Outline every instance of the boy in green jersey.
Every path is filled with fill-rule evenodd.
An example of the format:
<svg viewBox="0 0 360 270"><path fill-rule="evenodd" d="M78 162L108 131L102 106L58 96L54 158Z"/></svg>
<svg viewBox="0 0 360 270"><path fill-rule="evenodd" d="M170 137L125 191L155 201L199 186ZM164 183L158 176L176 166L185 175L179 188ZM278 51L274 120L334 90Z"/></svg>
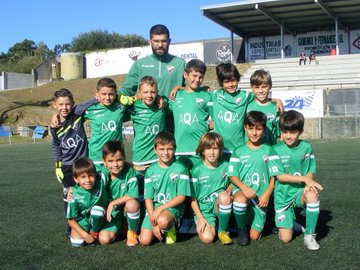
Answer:
<svg viewBox="0 0 360 270"><path fill-rule="evenodd" d="M101 150L103 145L107 142L113 140L117 140L122 141L122 128L123 118L126 108L127 107L119 103L116 99L116 82L109 78L103 78L98 81L95 94L99 103L90 106L85 112L84 119L90 121L91 135L89 143L89 158L92 159L98 169L102 167L102 154Z"/></svg>
<svg viewBox="0 0 360 270"><path fill-rule="evenodd" d="M138 199L138 185L135 171L129 163L125 162L125 151L121 142L119 141L108 141L102 148L102 153L104 165L102 171L105 175L110 177L108 185L108 189L110 200L106 213L106 220L99 234L99 240L100 244L109 244L114 240L122 225L125 211L128 225L127 238L127 246L136 246L138 243L137 236L138 238L137 232L139 228L140 216L140 211Z"/></svg>
<svg viewBox="0 0 360 270"><path fill-rule="evenodd" d="M324 189L319 183L312 178L316 170L316 165L312 146L307 142L298 138L302 134L305 120L302 114L293 110L291 110L283 113L280 117L280 121L281 137L283 141L273 146L271 155L269 159L270 176L276 176L274 196L274 200L276 216L275 222L279 230L279 238L282 242L286 243L291 241L293 236L293 228L295 216L294 211L295 207L306 208L305 212L306 218L306 226L304 238L304 243L307 248L311 250L318 250L320 247L315 238L315 230L320 210L320 206L318 190Z"/></svg>
<svg viewBox="0 0 360 270"><path fill-rule="evenodd" d="M224 146L221 136L213 132L208 132L201 137L196 153L201 156L202 161L192 168L191 173L191 206L194 212L194 216L196 221L196 229L200 239L204 243L208 244L214 241L216 234L216 222L218 219L218 237L221 243L225 245L234 243L227 232L232 207L231 188L227 173L228 165L228 161L222 161L221 157Z"/></svg>
<svg viewBox="0 0 360 270"><path fill-rule="evenodd" d="M72 194L73 199L69 201L66 218L68 219L68 223L71 228L71 244L75 247L83 246L85 241L88 244L92 244L98 240L98 236L105 217L105 208L107 207L109 200L107 189L107 179L104 174L96 174L95 166L91 160L85 157L77 160L73 166L73 176L76 183L73 189Z"/></svg>
<svg viewBox="0 0 360 270"><path fill-rule="evenodd" d="M165 244L172 244L176 242L176 233L175 224L179 222L184 210L184 204L186 196L190 196L190 187L188 171L186 167L180 162L175 160L174 154L176 147L175 141L173 135L168 132L159 132L155 138L154 143L154 149L159 159L158 162L152 164L147 170L145 176L145 189L144 194L145 204L147 212L142 224L140 238L140 243L144 245L151 245L154 236L161 241L165 238Z"/></svg>
<svg viewBox="0 0 360 270"><path fill-rule="evenodd" d="M260 239L266 219L267 208L274 186L274 179L269 176L268 169L268 158L270 151L270 146L266 144L262 144L262 138L266 128L266 115L258 111L250 111L246 116L244 126L245 131L249 139L246 143L236 148L232 154L229 164L228 175L233 184L233 210L238 229L238 244L244 246L249 244L249 235L247 225L251 224L250 237L253 241Z"/></svg>
<svg viewBox="0 0 360 270"><path fill-rule="evenodd" d="M221 89L212 92L212 107L211 116L214 123L214 131L218 133L223 137L224 141L225 151L224 149L225 156L229 158L233 150L240 145L244 143L245 139L244 134L244 121L246 114L248 105L253 101L254 95L244 90L238 89L238 85L241 76L235 65L228 63L221 63L216 68L217 79ZM283 109L281 100L276 99L277 108Z"/></svg>
<svg viewBox="0 0 360 270"><path fill-rule="evenodd" d="M276 144L278 139L280 135L279 120L279 112L276 107L276 103L272 101L269 97L269 93L271 89L272 85L272 80L270 74L262 69L254 71L250 78L250 85L253 93L255 97L255 99L249 103L247 108L247 112L252 111L260 111L264 113L267 117L266 128L262 139L262 143L266 143L270 145Z"/></svg>
<svg viewBox="0 0 360 270"><path fill-rule="evenodd" d="M133 123L134 131L134 137L132 149L133 155L133 162L134 168L138 171L143 171L153 163L157 161L158 159L153 147L155 136L161 131L165 131L165 115L167 107L159 108L156 102L158 95L157 83L153 77L149 76L145 76L140 80L139 89L139 98L129 109Z"/></svg>
<svg viewBox="0 0 360 270"><path fill-rule="evenodd" d="M208 107L211 99L211 95L205 89L200 87L203 81L206 70L205 63L198 59L194 59L187 62L184 72L184 77L186 81L186 85L183 91L178 91L174 100L170 100L170 108L173 112L175 129L175 138L177 146L175 155L177 156L178 160L185 164L190 169L197 163L201 161L195 152L199 141L202 135L206 133L209 129L208 123L209 117L209 111Z"/></svg>

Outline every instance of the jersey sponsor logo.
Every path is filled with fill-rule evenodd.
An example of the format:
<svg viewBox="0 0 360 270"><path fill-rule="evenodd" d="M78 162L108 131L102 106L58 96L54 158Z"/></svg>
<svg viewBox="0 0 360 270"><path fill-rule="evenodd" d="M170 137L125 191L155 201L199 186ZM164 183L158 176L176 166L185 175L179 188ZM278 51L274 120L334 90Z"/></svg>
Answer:
<svg viewBox="0 0 360 270"><path fill-rule="evenodd" d="M94 115L102 112L102 110L94 110L93 113Z"/></svg>
<svg viewBox="0 0 360 270"><path fill-rule="evenodd" d="M251 186L255 186L259 187L261 183L267 184L266 178L265 174L259 175L261 174L255 173L251 174L253 175L246 174L245 178L244 183L251 187Z"/></svg>
<svg viewBox="0 0 360 270"><path fill-rule="evenodd" d="M212 203L217 201L218 195L215 191L214 193L213 193L209 195L204 196L202 200L202 203Z"/></svg>
<svg viewBox="0 0 360 270"><path fill-rule="evenodd" d="M146 126L145 130L145 134L150 134L154 135L158 134L160 129L159 125L153 125L152 127L150 126Z"/></svg>
<svg viewBox="0 0 360 270"><path fill-rule="evenodd" d="M153 64L147 65L145 64L140 65L145 68L153 68L156 66Z"/></svg>
<svg viewBox="0 0 360 270"><path fill-rule="evenodd" d="M170 194L166 194L166 195L163 193L159 193L156 197L156 201L162 204L164 204L169 201L171 200L171 198Z"/></svg>
<svg viewBox="0 0 360 270"><path fill-rule="evenodd" d="M278 167L276 166L272 166L270 170L275 173L278 172Z"/></svg>
<svg viewBox="0 0 360 270"><path fill-rule="evenodd" d="M239 115L236 113L232 113L231 111L227 111L223 112L224 111L220 110L217 116L217 119L219 119L224 122L231 124L235 122L240 123Z"/></svg>
<svg viewBox="0 0 360 270"><path fill-rule="evenodd" d="M200 184L205 183L208 181L209 177L210 176L200 176L199 178Z"/></svg>
<svg viewBox="0 0 360 270"><path fill-rule="evenodd" d="M198 118L196 114L193 117L190 113L186 113L184 114L180 114L179 117L179 122L177 123L181 124L180 123L188 125L192 125L194 123L199 123L199 122Z"/></svg>
<svg viewBox="0 0 360 270"><path fill-rule="evenodd" d="M228 170L229 172L233 172L233 166L231 165L229 165Z"/></svg>
<svg viewBox="0 0 360 270"><path fill-rule="evenodd" d="M113 120L111 120L106 123L107 122L102 122L101 125L101 133L103 133L107 132L112 131L112 132L117 131L117 125L115 121Z"/></svg>
<svg viewBox="0 0 360 270"><path fill-rule="evenodd" d="M68 138L67 140L63 140L62 143L62 148L70 150L69 149L75 148L80 144L78 143L82 143L84 140L85 139L81 138L77 133L75 138Z"/></svg>

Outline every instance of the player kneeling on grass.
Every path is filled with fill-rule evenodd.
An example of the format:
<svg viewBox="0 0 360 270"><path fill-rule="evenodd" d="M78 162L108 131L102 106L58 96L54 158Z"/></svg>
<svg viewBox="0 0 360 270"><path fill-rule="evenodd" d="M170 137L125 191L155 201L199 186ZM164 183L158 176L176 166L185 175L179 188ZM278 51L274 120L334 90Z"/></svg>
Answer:
<svg viewBox="0 0 360 270"><path fill-rule="evenodd" d="M73 199L68 204L67 215L68 223L71 228L71 244L75 247L79 247L84 245L84 242L88 244L94 244L97 242L99 233L105 218L105 209L108 204L107 182L106 177L102 174L96 174L95 164L88 158L79 158L73 165L73 176L76 183L72 192Z"/></svg>
<svg viewBox="0 0 360 270"><path fill-rule="evenodd" d="M103 162L104 166L101 170L107 177L110 176L110 179L108 185L109 196L111 201L107 207L106 216L106 220L99 234L99 240L100 244L109 244L114 240L124 220L124 210L126 213L128 227L127 234L127 246L136 246L138 243L137 236L138 238L137 232L139 228L140 216L140 211L138 199L138 185L135 171L130 164L125 162L125 151L121 142L119 141L108 141L102 148Z"/></svg>
<svg viewBox="0 0 360 270"><path fill-rule="evenodd" d="M190 196L190 187L188 171L184 165L175 159L174 155L176 147L174 138L171 133L162 131L158 133L154 141L154 149L159 159L157 162L152 164L147 170L145 174L145 185L144 194L145 204L147 212L142 224L141 233L139 238L142 245L151 245L154 236L161 241L165 238L165 244L172 244L176 242L176 230L175 225L179 222L184 210L184 204L186 196Z"/></svg>
<svg viewBox="0 0 360 270"><path fill-rule="evenodd" d="M274 179L269 176L268 169L268 158L270 151L270 146L266 144L262 144L262 138L266 128L266 115L258 111L251 111L245 116L244 127L248 140L246 143L236 148L231 157L229 164L228 174L233 184L233 195L234 199L233 208L234 214L238 228L238 244L244 246L248 244L250 240L247 225L251 224L250 237L253 241L260 239L265 224L267 208L274 186Z"/></svg>
<svg viewBox="0 0 360 270"><path fill-rule="evenodd" d="M271 155L269 159L270 167L270 175L276 176L274 196L275 218L276 225L279 229L279 239L285 243L292 241L295 216L293 208L306 206L306 228L304 234L304 243L307 248L311 250L318 250L320 247L315 238L315 230L320 210L320 205L318 191L323 189L321 185L313 179L313 175L316 171L316 165L312 147L308 142L298 139L303 131L305 119L302 114L293 110L291 110L283 113L280 117L280 121L281 137L283 141L273 146Z"/></svg>
<svg viewBox="0 0 360 270"><path fill-rule="evenodd" d="M214 242L216 234L215 225L218 218L218 237L221 243L225 245L234 243L227 232L232 206L231 189L230 182L227 175L228 162L220 160L224 147L223 138L216 133L208 132L201 137L199 144L195 153L201 156L202 162L198 163L191 171L191 206L194 212L197 232L201 241L206 244Z"/></svg>

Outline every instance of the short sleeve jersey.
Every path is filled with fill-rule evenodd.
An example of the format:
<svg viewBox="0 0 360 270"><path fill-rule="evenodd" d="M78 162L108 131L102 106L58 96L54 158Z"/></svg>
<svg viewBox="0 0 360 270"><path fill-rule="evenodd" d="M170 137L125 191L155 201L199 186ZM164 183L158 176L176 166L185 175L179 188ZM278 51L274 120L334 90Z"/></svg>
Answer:
<svg viewBox="0 0 360 270"><path fill-rule="evenodd" d="M160 109L155 105L150 107L146 105L140 100L138 100L129 109L133 123L134 131L134 138L132 150L133 154L133 164L138 165L143 165L147 164L152 163L158 160L155 152L153 149L154 144L154 140L159 131L163 131L166 129L165 120L165 116L167 108Z"/></svg>
<svg viewBox="0 0 360 270"><path fill-rule="evenodd" d="M238 177L242 182L251 188L256 192L257 196L261 196L265 192L268 187L270 178L268 170L268 159L270 152L270 145L262 144L259 148L255 149L250 148L246 143L239 147L233 152L229 163L228 176L234 176Z"/></svg>
<svg viewBox="0 0 360 270"><path fill-rule="evenodd" d="M93 206L101 206L105 208L107 207L109 201L109 197L107 189L107 184L108 179L105 174L101 173L97 173L95 184L92 189L88 190L81 188L77 183L74 187L73 192L73 200L68 203L66 218L89 218L90 214L90 211Z"/></svg>
<svg viewBox="0 0 360 270"><path fill-rule="evenodd" d="M116 101L109 106L105 106L99 103L91 106L86 110L84 116L85 120L90 120L91 136L89 144L89 158L93 160L95 164L102 160L102 154L101 149L104 144L109 141L113 140L117 140L122 141L122 130L123 116L127 108Z"/></svg>
<svg viewBox="0 0 360 270"><path fill-rule="evenodd" d="M219 193L226 190L230 183L227 175L228 163L227 161L223 161L215 168L210 168L203 163L205 162L200 162L192 169L190 174L191 176L190 185L191 183L191 196L197 200L200 208L200 210L207 209L213 205L217 200Z"/></svg>
<svg viewBox="0 0 360 270"><path fill-rule="evenodd" d="M214 123L214 131L221 135L224 140L225 152L232 152L235 148L244 143L244 121L248 104L252 101L253 97L252 93L242 90L238 89L235 93L231 94L227 93L224 89L220 89L213 92L211 92L212 96L212 105L211 116Z"/></svg>
<svg viewBox="0 0 360 270"><path fill-rule="evenodd" d="M147 170L145 176L145 180L144 199L151 199L155 202L155 206L159 205L164 204L179 195L190 196L190 184L188 171L186 167L181 163L175 160L169 167L165 168L161 167L157 162L152 164ZM179 205L174 207L180 211L184 211L184 205Z"/></svg>
<svg viewBox="0 0 360 270"><path fill-rule="evenodd" d="M299 146L292 148L288 147L284 142L280 142L272 147L269 159L270 176L276 176L282 174L300 175L304 176L310 173L316 173L316 164L311 144L306 141L300 140ZM275 209L278 209L289 204L293 200L299 189L304 187L304 183L286 183L278 181L275 181L274 199Z"/></svg>
<svg viewBox="0 0 360 270"><path fill-rule="evenodd" d="M110 199L110 200L114 200L118 198L120 198L126 195L132 197L137 198L139 197L138 190L138 184L135 171L131 166L130 164L126 163L125 164L124 168L120 173L115 179L109 180L108 185L108 191ZM104 174L108 177L109 177L110 173L106 167L102 167L101 169Z"/></svg>
<svg viewBox="0 0 360 270"><path fill-rule="evenodd" d="M277 143L277 140L280 135L279 120L279 116L278 112L276 108L276 104L272 102L270 102L264 105L258 104L255 99L248 105L247 112L254 111L259 111L264 113L267 117L266 129L263 136L262 141L262 143L267 143L265 144L273 145ZM247 140L247 135L246 138Z"/></svg>
<svg viewBox="0 0 360 270"><path fill-rule="evenodd" d="M195 155L195 151L201 136L209 130L208 127L209 111L208 107L211 99L211 95L201 87L198 91L189 92L185 90L177 92L175 100L170 102L170 109L173 111L175 128L175 139L177 146L176 155Z"/></svg>

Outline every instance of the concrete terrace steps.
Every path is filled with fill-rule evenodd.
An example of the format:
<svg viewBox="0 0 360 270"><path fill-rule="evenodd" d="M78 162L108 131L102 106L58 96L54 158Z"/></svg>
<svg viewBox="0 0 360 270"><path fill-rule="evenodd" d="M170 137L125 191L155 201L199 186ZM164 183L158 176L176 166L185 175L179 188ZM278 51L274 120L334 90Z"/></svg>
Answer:
<svg viewBox="0 0 360 270"><path fill-rule="evenodd" d="M299 58L274 59L262 60L257 60L243 75L239 84L239 87L243 89L249 89L250 77L255 70L263 68L265 70L270 72L273 82L273 90L287 90L314 89L337 88L360 87L360 54L353 54L351 55L327 56L321 56L317 57L318 64L315 63L299 66L298 62Z"/></svg>

